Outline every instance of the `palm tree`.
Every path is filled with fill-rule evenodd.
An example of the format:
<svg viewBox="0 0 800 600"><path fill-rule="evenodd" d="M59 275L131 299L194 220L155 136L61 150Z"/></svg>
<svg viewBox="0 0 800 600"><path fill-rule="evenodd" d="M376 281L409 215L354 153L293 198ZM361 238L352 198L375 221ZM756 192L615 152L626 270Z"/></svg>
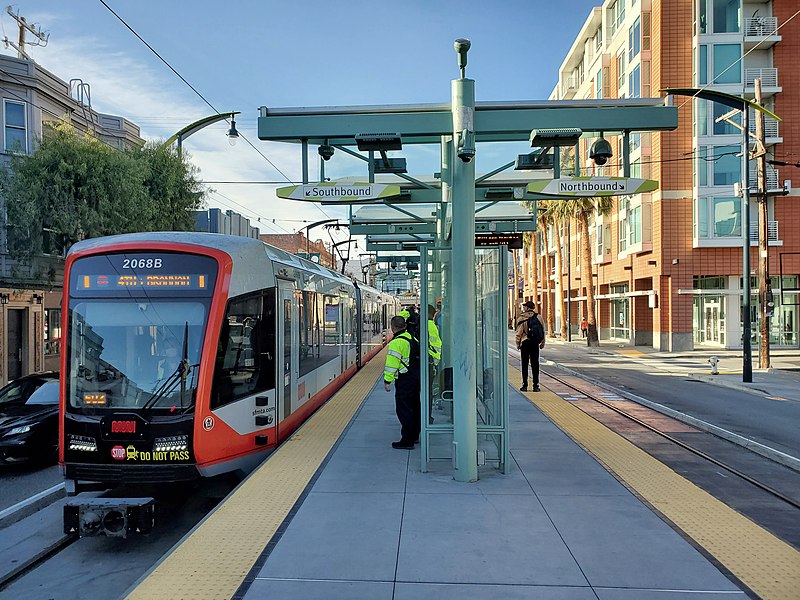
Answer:
<svg viewBox="0 0 800 600"><path fill-rule="evenodd" d="M548 333L554 337L554 324L555 320L554 309L554 303L552 300L552 282L550 276L550 259L548 250L549 246L548 233L548 228L553 222L552 213L548 206L555 201L544 201L540 200L537 218L537 222L542 231L544 254L543 253L544 263L542 276L544 283L543 305L541 312L546 315L545 319Z"/></svg>
<svg viewBox="0 0 800 600"><path fill-rule="evenodd" d="M582 197L561 202L561 213L567 218L576 218L579 223L581 251L581 270L582 276L581 281L586 289L586 307L588 328L587 335L587 345L593 347L599 347L599 340L594 300L595 292L592 274L592 257L589 226L589 217L595 213L605 216L611 213L613 202L610 197Z"/></svg>

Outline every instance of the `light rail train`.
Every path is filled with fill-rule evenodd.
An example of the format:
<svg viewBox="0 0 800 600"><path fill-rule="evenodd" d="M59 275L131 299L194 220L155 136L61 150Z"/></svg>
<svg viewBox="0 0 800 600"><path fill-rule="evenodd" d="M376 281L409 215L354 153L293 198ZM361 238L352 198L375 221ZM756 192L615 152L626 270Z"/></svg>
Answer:
<svg viewBox="0 0 800 600"><path fill-rule="evenodd" d="M91 482L108 486L184 481L233 472L247 473L299 426L385 344L389 321L401 308L395 297L356 283L345 276L253 239L215 234L162 232L123 235L84 241L72 247L66 261L62 339L67 341L61 356L60 459L68 483Z"/></svg>

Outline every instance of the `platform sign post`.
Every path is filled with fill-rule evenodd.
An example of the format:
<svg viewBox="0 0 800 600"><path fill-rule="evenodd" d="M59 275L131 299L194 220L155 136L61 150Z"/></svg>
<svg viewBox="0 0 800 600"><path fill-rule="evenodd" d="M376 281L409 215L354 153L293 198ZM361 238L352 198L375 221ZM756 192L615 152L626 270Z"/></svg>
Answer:
<svg viewBox="0 0 800 600"><path fill-rule="evenodd" d="M466 56L470 45L469 41L460 39L455 42L462 77L452 81L451 98L454 143L456 159L452 161L452 251L451 255L452 293L450 300L450 327L459 333L459 343L452 346L453 389L453 412L454 430L453 439L454 477L456 481L469 482L477 481L477 403L476 342L475 253L475 167L474 124L475 92L474 81L465 77Z"/></svg>

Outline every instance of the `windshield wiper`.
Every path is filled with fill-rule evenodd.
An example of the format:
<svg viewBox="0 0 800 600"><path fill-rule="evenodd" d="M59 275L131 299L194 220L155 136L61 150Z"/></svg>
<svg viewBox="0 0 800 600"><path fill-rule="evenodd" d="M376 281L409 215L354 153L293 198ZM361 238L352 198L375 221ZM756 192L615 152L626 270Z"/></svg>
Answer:
<svg viewBox="0 0 800 600"><path fill-rule="evenodd" d="M180 362L176 368L163 382L154 392L152 397L148 400L142 408L143 411L151 408L161 399L169 393L173 392L179 382L181 387L180 396L180 406L182 412L183 408L183 401L186 389L186 379L192 367L198 365L191 365L188 360L188 335L189 325L187 320L185 326L182 349L182 357Z"/></svg>

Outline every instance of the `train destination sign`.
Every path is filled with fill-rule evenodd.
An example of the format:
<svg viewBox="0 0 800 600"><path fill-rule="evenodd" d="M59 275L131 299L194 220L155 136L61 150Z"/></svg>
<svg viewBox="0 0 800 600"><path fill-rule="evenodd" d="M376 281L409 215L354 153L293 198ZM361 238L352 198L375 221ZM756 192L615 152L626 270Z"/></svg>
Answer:
<svg viewBox="0 0 800 600"><path fill-rule="evenodd" d="M481 234L475 236L475 246L479 247L503 245L507 245L509 249L523 249L523 238L522 233L495 233L493 234Z"/></svg>
<svg viewBox="0 0 800 600"><path fill-rule="evenodd" d="M658 182L654 180L624 177L611 177L589 176L587 177L567 177L556 179L532 181L527 186L526 190L530 193L536 193L545 195L582 197L631 195L655 191L658 187Z"/></svg>
<svg viewBox="0 0 800 600"><path fill-rule="evenodd" d="M344 204L368 201L375 201L400 195L400 186L395 184L361 183L340 182L334 181L320 183L282 187L276 190L276 194L279 198L318 202L340 203Z"/></svg>

